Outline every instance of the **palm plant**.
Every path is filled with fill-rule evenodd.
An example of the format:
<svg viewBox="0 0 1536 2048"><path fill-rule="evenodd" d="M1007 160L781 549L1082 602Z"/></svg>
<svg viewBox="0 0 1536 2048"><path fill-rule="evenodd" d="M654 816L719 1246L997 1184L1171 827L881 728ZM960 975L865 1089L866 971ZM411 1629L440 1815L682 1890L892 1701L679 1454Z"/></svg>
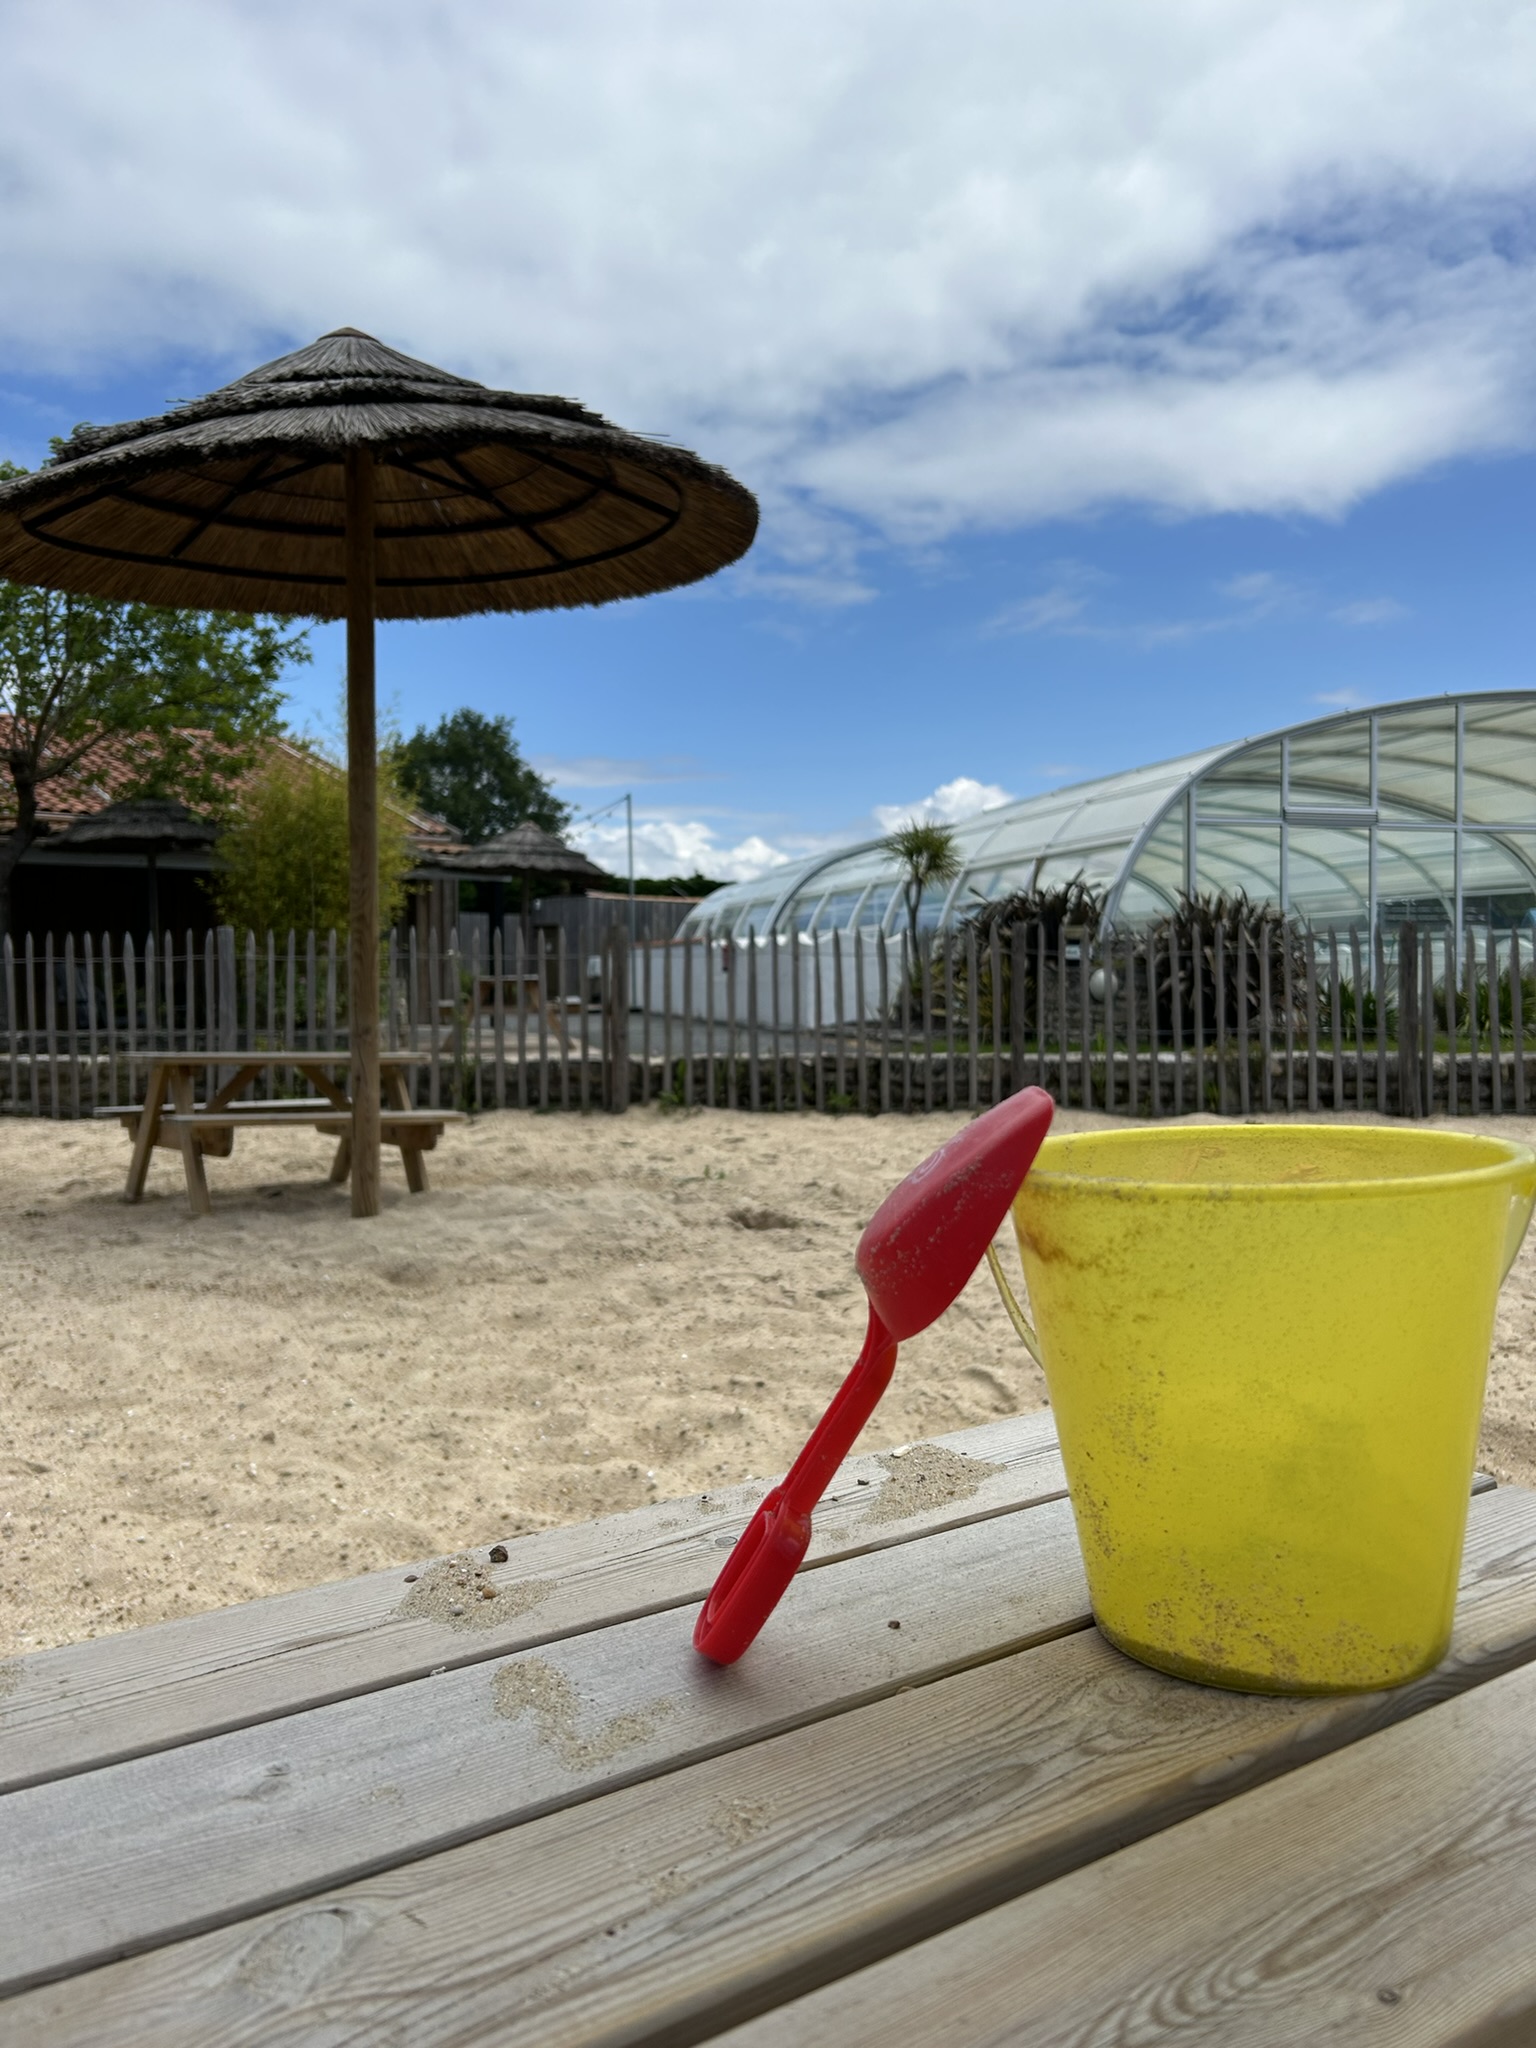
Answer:
<svg viewBox="0 0 1536 2048"><path fill-rule="evenodd" d="M886 839L885 848L902 865L902 890L913 962L918 958L918 921L923 896L929 887L953 881L960 873L962 864L954 831L946 825L913 819Z"/></svg>
<svg viewBox="0 0 1536 2048"><path fill-rule="evenodd" d="M1149 929L1155 1015L1159 1031L1171 1031L1176 1011L1182 1035L1193 1035L1197 1005L1204 1031L1216 1028L1219 1010L1225 1028L1256 1030L1263 1016L1263 985L1260 962L1260 944L1270 946L1269 1011L1271 1023L1283 1029L1285 1018L1285 962L1289 961L1293 1028L1305 1029L1305 1004L1311 936L1298 920L1267 902L1255 902L1240 890L1213 894L1180 894L1171 911ZM1215 962L1219 945L1224 950L1220 1006ZM1239 973L1238 932L1246 933L1243 969Z"/></svg>

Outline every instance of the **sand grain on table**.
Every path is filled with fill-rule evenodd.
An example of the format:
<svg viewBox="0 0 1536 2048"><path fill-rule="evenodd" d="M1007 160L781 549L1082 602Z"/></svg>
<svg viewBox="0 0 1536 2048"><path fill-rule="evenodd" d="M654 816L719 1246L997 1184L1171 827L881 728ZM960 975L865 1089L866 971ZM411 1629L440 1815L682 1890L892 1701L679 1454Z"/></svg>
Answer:
<svg viewBox="0 0 1536 2048"><path fill-rule="evenodd" d="M242 1132L233 1157L209 1163L214 1215L188 1216L179 1159L156 1152L143 1204L122 1204L128 1145L115 1125L0 1119L0 1225L7 1258L0 1300L0 1656L435 1557L419 1608L465 1629L530 1597L512 1564L474 1582L498 1540L656 1500L703 1494L785 1468L858 1354L867 1312L852 1260L859 1231L893 1183L966 1120L961 1114L865 1119L649 1109L624 1115L493 1113L452 1131L431 1158L432 1193L415 1201L387 1154L383 1215L359 1224L326 1178L330 1148L311 1132ZM983 1270L942 1322L906 1345L865 1447L906 1444L1042 1405L1045 1385L1008 1325ZM1536 1483L1536 1254L1526 1245L1500 1301L1481 1457L1501 1477ZM898 1484L923 1500L985 1476L964 1460L940 1473L927 1449ZM1536 1119L1454 1125L1531 1137ZM1109 1121L1066 1112L1065 1129Z"/></svg>

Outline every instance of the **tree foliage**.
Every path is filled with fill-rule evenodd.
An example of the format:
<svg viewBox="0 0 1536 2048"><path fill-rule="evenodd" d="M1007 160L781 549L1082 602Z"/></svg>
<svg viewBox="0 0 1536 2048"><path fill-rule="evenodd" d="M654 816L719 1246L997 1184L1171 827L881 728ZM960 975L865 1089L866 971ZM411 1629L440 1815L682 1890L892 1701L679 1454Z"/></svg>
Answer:
<svg viewBox="0 0 1536 2048"><path fill-rule="evenodd" d="M122 795L171 795L212 816L227 812L235 786L251 766L259 740L280 729L281 677L287 666L311 659L305 633L287 621L119 603L0 581L0 740L11 787L0 842L0 931L8 924L10 879L16 864L39 835L40 796L49 782L73 769L93 746L110 737L124 741L135 770ZM23 472L0 462L0 481Z"/></svg>
<svg viewBox="0 0 1536 2048"><path fill-rule="evenodd" d="M479 843L526 821L559 836L570 823L571 811L523 757L513 737L512 721L505 717L490 718L466 706L442 718L434 728L421 727L394 749L393 762L402 788L423 808L448 822L470 843Z"/></svg>
<svg viewBox="0 0 1536 2048"><path fill-rule="evenodd" d="M279 752L251 778L218 843L222 867L213 888L221 920L240 928L283 935L289 930L345 933L349 923L349 855L346 775L319 756ZM378 822L380 921L385 927L397 918L403 905L405 877L414 860L404 809L405 798L388 763L380 765Z"/></svg>

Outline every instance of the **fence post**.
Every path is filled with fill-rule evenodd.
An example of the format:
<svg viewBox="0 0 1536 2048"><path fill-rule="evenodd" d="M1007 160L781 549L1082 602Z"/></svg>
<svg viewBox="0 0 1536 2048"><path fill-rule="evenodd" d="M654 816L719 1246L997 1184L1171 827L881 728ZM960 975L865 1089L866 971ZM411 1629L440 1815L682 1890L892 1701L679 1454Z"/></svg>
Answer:
<svg viewBox="0 0 1536 2048"><path fill-rule="evenodd" d="M1416 926L1409 922L1401 925L1398 936L1398 1015L1397 1048L1398 1108L1400 1116L1416 1119L1420 1114L1418 946ZM1385 1003L1384 989L1380 1000Z"/></svg>
<svg viewBox="0 0 1536 2048"><path fill-rule="evenodd" d="M1453 932L1446 935L1446 961L1445 1001L1448 1048L1447 1069L1447 1114L1454 1117L1458 1112L1459 1084L1459 1053L1456 996L1457 970L1455 936ZM1426 1013L1431 1018L1430 1043L1432 1047L1435 1034L1433 1028L1433 996L1425 1004ZM1426 1089L1426 1098L1429 1108L1433 1109L1433 1082L1431 1078ZM1433 958L1433 941L1431 937L1426 942L1426 953ZM1472 1096L1472 1106L1475 1111L1475 1090ZM1475 1077L1475 1059L1472 1071Z"/></svg>
<svg viewBox="0 0 1536 2048"><path fill-rule="evenodd" d="M1226 1012L1226 930L1224 921L1217 921L1214 932L1213 975L1214 1031L1217 1072L1217 1107L1220 1114L1229 1114L1228 1055Z"/></svg>
<svg viewBox="0 0 1536 2048"><path fill-rule="evenodd" d="M605 937L602 978L605 1106L610 1113L621 1114L627 1111L630 1096L628 1042L629 980L629 958L628 933L622 925L612 925Z"/></svg>
<svg viewBox="0 0 1536 2048"><path fill-rule="evenodd" d="M1236 934L1236 1024L1238 1055L1238 1084L1240 1112L1246 1116L1252 1108L1251 1074L1249 1044L1249 938L1247 926L1239 921Z"/></svg>
<svg viewBox="0 0 1536 2048"><path fill-rule="evenodd" d="M1523 992L1519 929L1517 925L1511 931L1510 977L1511 981L1511 1027L1514 1065L1513 1072L1515 1112L1522 1115L1526 1113L1526 1087L1523 1021Z"/></svg>
<svg viewBox="0 0 1536 2048"><path fill-rule="evenodd" d="M1025 963L1027 950L1027 928L1022 921L1015 923L1010 934L1011 964L1007 1005L1007 1019L1009 1039L1008 1093L1020 1092L1024 1085L1023 1077L1026 1017L1025 995L1027 980ZM1000 984L994 996L995 1008L1003 1002Z"/></svg>
<svg viewBox="0 0 1536 2048"><path fill-rule="evenodd" d="M1503 1091L1501 1009L1499 983L1498 942L1491 922L1485 935L1485 956L1489 1006L1490 1110L1495 1116L1503 1113Z"/></svg>
<svg viewBox="0 0 1536 2048"><path fill-rule="evenodd" d="M220 1050L233 1052L238 1049L239 1017L235 932L233 926L220 924L216 934L216 991L215 1002L217 1043ZM218 1086L221 1090L234 1077L235 1067L218 1069Z"/></svg>

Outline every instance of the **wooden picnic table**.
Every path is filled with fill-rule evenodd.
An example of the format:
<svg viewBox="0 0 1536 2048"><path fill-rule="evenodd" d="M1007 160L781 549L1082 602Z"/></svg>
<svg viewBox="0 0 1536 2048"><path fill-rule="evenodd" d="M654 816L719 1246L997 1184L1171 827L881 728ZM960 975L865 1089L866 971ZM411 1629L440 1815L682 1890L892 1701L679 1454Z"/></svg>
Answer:
<svg viewBox="0 0 1536 2048"><path fill-rule="evenodd" d="M1095 1632L1048 1413L845 1464L818 1511L811 1559L754 1649L732 1670L703 1664L689 1644L698 1604L759 1496L746 1485L468 1553L26 1657L0 1671L0 2041L8 2048L281 2048L722 2042L738 2048L1091 2043L1247 2048L1247 2044L1529 2042L1536 2030L1536 1495L1504 1487L1473 1498L1453 1651L1429 1678L1387 1694L1285 1700L1200 1689L1126 1661Z"/></svg>
<svg viewBox="0 0 1536 2048"><path fill-rule="evenodd" d="M142 1199L151 1152L158 1146L179 1151L184 1167L189 1204L194 1216L212 1213L203 1157L229 1155L237 1129L311 1126L338 1139L329 1178L344 1183L351 1171L351 1100L336 1073L348 1074L351 1054L346 1050L290 1049L258 1052L158 1052L152 1058L144 1103L100 1106L93 1114L121 1121L133 1140L125 1197L132 1204ZM399 1148L410 1192L424 1192L428 1185L423 1153L434 1148L446 1123L465 1121L463 1112L412 1106L404 1069L423 1062L420 1051L389 1051L378 1055L386 1106L381 1113L381 1138ZM309 1081L317 1093L311 1097L277 1100L245 1097L245 1092L260 1074L275 1069L292 1070ZM212 1070L226 1076L204 1102L195 1101L197 1077Z"/></svg>

